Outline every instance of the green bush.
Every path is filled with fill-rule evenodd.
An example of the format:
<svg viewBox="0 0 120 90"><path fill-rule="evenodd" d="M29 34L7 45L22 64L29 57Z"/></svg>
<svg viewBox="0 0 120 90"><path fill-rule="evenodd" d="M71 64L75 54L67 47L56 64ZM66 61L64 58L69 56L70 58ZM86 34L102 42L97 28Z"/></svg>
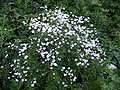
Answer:
<svg viewBox="0 0 120 90"><path fill-rule="evenodd" d="M119 1L101 0L44 0L40 1L26 0L4 0L6 1L1 0L0 3L0 57L0 90L62 90L116 90L120 90L120 59L119 61L120 55L120 34L119 30L120 26L119 19L120 21L119 13L120 7Z"/></svg>

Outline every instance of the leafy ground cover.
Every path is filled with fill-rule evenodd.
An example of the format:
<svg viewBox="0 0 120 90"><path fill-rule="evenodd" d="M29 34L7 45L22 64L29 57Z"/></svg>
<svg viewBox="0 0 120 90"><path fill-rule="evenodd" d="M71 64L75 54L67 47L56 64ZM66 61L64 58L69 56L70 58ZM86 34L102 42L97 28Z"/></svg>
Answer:
<svg viewBox="0 0 120 90"><path fill-rule="evenodd" d="M118 1L100 0L102 1L96 0L60 0L49 0L37 1L29 0L21 1L23 0L8 1L10 0L3 1L1 0L0 7L0 37L1 35L0 44L0 78L1 90L27 90L31 89L35 90L39 89L44 90L97 90L119 90L120 80L120 59L119 61L120 55L120 34L119 30L120 26L120 18L119 14L120 6L119 0Z"/></svg>

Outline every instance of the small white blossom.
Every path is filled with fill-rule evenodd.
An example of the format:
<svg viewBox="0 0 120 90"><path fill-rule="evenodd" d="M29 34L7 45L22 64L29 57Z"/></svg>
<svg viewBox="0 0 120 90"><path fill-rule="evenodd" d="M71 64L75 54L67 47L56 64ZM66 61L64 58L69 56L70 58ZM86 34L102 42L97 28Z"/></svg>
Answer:
<svg viewBox="0 0 120 90"><path fill-rule="evenodd" d="M111 64L107 67L110 69L116 69L117 67L115 65Z"/></svg>
<svg viewBox="0 0 120 90"><path fill-rule="evenodd" d="M26 55L25 54L24 59L27 59L28 57L28 55Z"/></svg>

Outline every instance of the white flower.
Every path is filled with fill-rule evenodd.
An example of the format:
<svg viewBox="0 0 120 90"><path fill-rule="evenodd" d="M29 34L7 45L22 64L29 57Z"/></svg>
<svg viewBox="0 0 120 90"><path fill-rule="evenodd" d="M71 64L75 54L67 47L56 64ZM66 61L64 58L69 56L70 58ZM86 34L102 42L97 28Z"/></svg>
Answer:
<svg viewBox="0 0 120 90"><path fill-rule="evenodd" d="M26 81L27 81L27 79L23 80Z"/></svg>
<svg viewBox="0 0 120 90"><path fill-rule="evenodd" d="M62 67L63 71L65 68L66 67Z"/></svg>
<svg viewBox="0 0 120 90"><path fill-rule="evenodd" d="M21 68L24 69L26 67L22 66Z"/></svg>
<svg viewBox="0 0 120 90"><path fill-rule="evenodd" d="M15 65L13 64L9 65L12 67Z"/></svg>
<svg viewBox="0 0 120 90"><path fill-rule="evenodd" d="M75 59L75 61L78 61L78 59Z"/></svg>
<svg viewBox="0 0 120 90"><path fill-rule="evenodd" d="M19 72L15 73L13 74L15 75L20 75L22 73L17 73Z"/></svg>
<svg viewBox="0 0 120 90"><path fill-rule="evenodd" d="M10 77L7 78L10 79Z"/></svg>
<svg viewBox="0 0 120 90"><path fill-rule="evenodd" d="M23 71L23 73L27 73L29 71Z"/></svg>
<svg viewBox="0 0 120 90"><path fill-rule="evenodd" d="M118 68L112 64L111 63L108 67L109 69L113 69L111 70Z"/></svg>
<svg viewBox="0 0 120 90"><path fill-rule="evenodd" d="M80 62L76 64L77 66L81 65L81 62Z"/></svg>
<svg viewBox="0 0 120 90"><path fill-rule="evenodd" d="M28 57L28 55L24 56L24 59L27 59Z"/></svg>
<svg viewBox="0 0 120 90"><path fill-rule="evenodd" d="M34 85L36 82L37 81L33 81Z"/></svg>
<svg viewBox="0 0 120 90"><path fill-rule="evenodd" d="M90 24L91 27L93 27L93 24Z"/></svg>
<svg viewBox="0 0 120 90"><path fill-rule="evenodd" d="M27 69L30 69L30 67L27 67Z"/></svg>
<svg viewBox="0 0 120 90"><path fill-rule="evenodd" d="M67 76L66 72L65 74L64 72L64 76Z"/></svg>
<svg viewBox="0 0 120 90"><path fill-rule="evenodd" d="M30 85L32 86L30 87L34 87L34 83Z"/></svg>
<svg viewBox="0 0 120 90"><path fill-rule="evenodd" d="M53 59L55 59L55 56L52 56Z"/></svg>
<svg viewBox="0 0 120 90"><path fill-rule="evenodd" d="M26 24L28 24L24 21L21 23Z"/></svg>
<svg viewBox="0 0 120 90"><path fill-rule="evenodd" d="M0 68L3 68L5 66L1 66ZM11 65L11 67L12 67L12 66Z"/></svg>
<svg viewBox="0 0 120 90"><path fill-rule="evenodd" d="M64 85L64 87L68 87L68 85Z"/></svg>
<svg viewBox="0 0 120 90"><path fill-rule="evenodd" d="M14 80L17 82L20 80L16 79Z"/></svg>
<svg viewBox="0 0 120 90"><path fill-rule="evenodd" d="M22 82L24 82L24 79L21 79Z"/></svg>
<svg viewBox="0 0 120 90"><path fill-rule="evenodd" d="M62 82L63 86L65 83L66 82Z"/></svg>
<svg viewBox="0 0 120 90"><path fill-rule="evenodd" d="M5 57L6 59L8 56L8 54L6 54Z"/></svg>
<svg viewBox="0 0 120 90"><path fill-rule="evenodd" d="M34 29L33 31L32 29L32 33L35 33Z"/></svg>
<svg viewBox="0 0 120 90"><path fill-rule="evenodd" d="M76 77L74 77L73 80L74 81L78 78Z"/></svg>
<svg viewBox="0 0 120 90"><path fill-rule="evenodd" d="M50 69L53 69L53 67L50 67Z"/></svg>
<svg viewBox="0 0 120 90"><path fill-rule="evenodd" d="M57 63L53 63L53 66L58 66Z"/></svg>

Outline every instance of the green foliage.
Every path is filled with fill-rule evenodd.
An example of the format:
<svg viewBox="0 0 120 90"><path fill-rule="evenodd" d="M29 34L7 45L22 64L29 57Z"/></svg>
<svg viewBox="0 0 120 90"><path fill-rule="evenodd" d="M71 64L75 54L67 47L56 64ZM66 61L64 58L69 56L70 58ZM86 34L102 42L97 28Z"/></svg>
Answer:
<svg viewBox="0 0 120 90"><path fill-rule="evenodd" d="M120 5L119 0L37 0L11 0L13 1L7 0L1 0L0 3L0 90L69 90L120 90L120 35ZM78 47L76 47L72 52L74 53L70 54L68 54L65 49L70 47L68 45L64 45L64 46L60 51L61 58L65 60L61 63L61 66L58 67L54 70L47 69L49 68L50 63L42 64L42 57L36 53L35 49L38 42L34 41L35 43L26 53L29 57L30 58L28 63L23 64L24 60L23 57L19 57L18 52L21 47L20 44L25 43L31 43L28 38L31 37L37 37L44 38L48 35L34 34L32 34L28 29L29 25L23 24L23 20L27 23L31 23L30 19L33 18L37 17L42 12L46 13L43 9L38 8L42 6L47 5L49 10L50 9L54 10L54 9L56 5L68 9L64 12L68 13L71 12L77 16L81 16L90 17L90 23L93 23L96 29L102 48L106 55L106 57L102 54L101 55L102 58L105 58L105 60L102 65L95 59L89 63L92 65L88 68L80 67L75 67L74 64L75 63L73 58L78 55L75 51ZM29 81L20 82L18 82L14 81L17 76L13 77L12 76L13 70L17 65L12 67L10 66L14 61L14 59L18 59L18 58L22 61L20 62L19 67L23 67L28 68L27 65L31 67L29 71L28 70L29 76L22 75ZM63 62L64 66L65 65L72 67L73 70L77 70L74 74L78 77L81 77L81 81L77 81L72 84L70 84L69 77L61 79L63 75L59 71L61 67ZM61 80L68 80L68 87L63 87L63 85L58 83L58 81L64 82ZM115 70L109 70L107 66L108 64L112 64L117 67ZM14 43L19 48L14 48L12 45L13 49L9 48L9 43ZM31 87L32 82L34 77L36 77L36 83L34 88ZM68 41L75 41L75 37L71 37ZM65 57L67 53L67 58L71 60L72 61L66 61ZM91 59L89 55L85 57L87 59ZM23 69L19 68L16 70L21 71ZM90 26L86 22L85 26ZM54 48L54 46L50 46L49 48ZM8 52L9 56L7 58L7 54ZM44 73L43 77L40 75ZM9 79L8 78L8 77L12 77L13 78ZM90 27L88 28L92 29L94 28ZM36 71L38 68L38 72ZM11 72L11 74L9 73L7 72ZM55 73L55 75L52 74ZM79 72L82 71L84 72Z"/></svg>

